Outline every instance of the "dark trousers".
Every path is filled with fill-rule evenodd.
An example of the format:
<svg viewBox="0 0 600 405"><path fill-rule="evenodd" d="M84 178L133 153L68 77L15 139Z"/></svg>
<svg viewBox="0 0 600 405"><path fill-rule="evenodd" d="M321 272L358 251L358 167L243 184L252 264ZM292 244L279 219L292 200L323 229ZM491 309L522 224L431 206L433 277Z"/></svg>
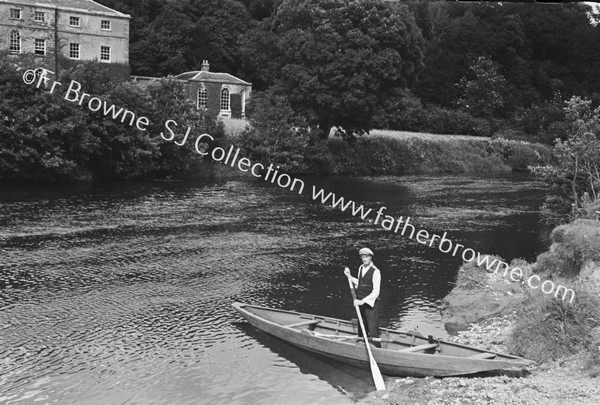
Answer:
<svg viewBox="0 0 600 405"><path fill-rule="evenodd" d="M379 300L376 300L374 307L372 307L366 303L359 306L360 313L367 333L367 336L371 338L379 338ZM373 342L374 346L381 347L379 342ZM358 334L362 337L362 332L359 327Z"/></svg>

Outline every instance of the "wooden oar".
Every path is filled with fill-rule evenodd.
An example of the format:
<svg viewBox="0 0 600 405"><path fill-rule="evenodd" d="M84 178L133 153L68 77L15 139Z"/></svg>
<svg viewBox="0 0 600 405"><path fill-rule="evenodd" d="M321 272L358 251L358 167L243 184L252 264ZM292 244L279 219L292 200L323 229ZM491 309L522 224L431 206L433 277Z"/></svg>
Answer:
<svg viewBox="0 0 600 405"><path fill-rule="evenodd" d="M385 390L385 384L382 376L378 366L372 354L370 346L365 329L364 325L358 305L354 305L365 342L365 346L366 346L370 364L371 374L377 390ZM353 302L356 300L356 295L353 283L350 275L347 275L348 281L350 286Z"/></svg>

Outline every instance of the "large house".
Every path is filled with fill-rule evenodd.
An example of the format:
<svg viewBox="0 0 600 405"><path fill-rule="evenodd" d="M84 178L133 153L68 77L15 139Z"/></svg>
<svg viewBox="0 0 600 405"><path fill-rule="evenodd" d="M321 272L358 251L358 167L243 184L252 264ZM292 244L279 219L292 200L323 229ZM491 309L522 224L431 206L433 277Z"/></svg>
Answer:
<svg viewBox="0 0 600 405"><path fill-rule="evenodd" d="M194 101L198 109L204 109L211 115L226 118L244 118L246 105L252 90L252 84L227 73L210 72L208 61L204 60L199 71L190 71L177 75L173 79L182 83L189 99ZM132 76L133 79L145 87L151 81L159 80L160 78L140 76Z"/></svg>
<svg viewBox="0 0 600 405"><path fill-rule="evenodd" d="M45 65L53 66L60 55L73 60L96 60L106 63L116 63L129 64L129 24L130 16L101 5L91 0L0 0L0 48L11 55L32 54L42 59Z"/></svg>

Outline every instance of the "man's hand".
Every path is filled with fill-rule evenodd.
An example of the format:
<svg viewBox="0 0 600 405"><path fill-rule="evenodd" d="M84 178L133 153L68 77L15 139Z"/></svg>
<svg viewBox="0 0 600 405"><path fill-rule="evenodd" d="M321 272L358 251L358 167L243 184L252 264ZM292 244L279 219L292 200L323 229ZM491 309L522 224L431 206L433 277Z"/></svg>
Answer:
<svg viewBox="0 0 600 405"><path fill-rule="evenodd" d="M355 299L354 302L354 306L359 306L364 304L364 301L362 300Z"/></svg>
<svg viewBox="0 0 600 405"><path fill-rule="evenodd" d="M344 273L347 277L351 275L350 270L348 267L345 267Z"/></svg>

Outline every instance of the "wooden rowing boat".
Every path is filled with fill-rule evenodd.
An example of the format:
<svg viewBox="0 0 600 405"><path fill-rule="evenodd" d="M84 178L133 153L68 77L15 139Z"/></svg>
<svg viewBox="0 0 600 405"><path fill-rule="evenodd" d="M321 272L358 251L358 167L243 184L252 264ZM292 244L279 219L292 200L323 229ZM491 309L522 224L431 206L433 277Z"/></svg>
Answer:
<svg viewBox="0 0 600 405"><path fill-rule="evenodd" d="M501 370L532 365L532 361L522 358L421 336L413 332L404 332L381 328L380 339L381 348L372 346L372 353L383 374L398 376L454 376ZM300 348L352 365L368 369L369 361L363 340L357 337L358 327L355 323L349 321L297 312L270 308L234 302L233 307L253 326Z"/></svg>

